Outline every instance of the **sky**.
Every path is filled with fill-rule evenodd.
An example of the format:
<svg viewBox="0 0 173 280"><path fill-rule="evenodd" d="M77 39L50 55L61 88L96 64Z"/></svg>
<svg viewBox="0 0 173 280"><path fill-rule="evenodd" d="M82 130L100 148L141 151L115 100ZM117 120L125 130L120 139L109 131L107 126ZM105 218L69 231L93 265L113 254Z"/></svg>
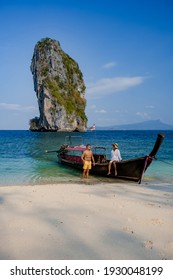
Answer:
<svg viewBox="0 0 173 280"><path fill-rule="evenodd" d="M87 101L86 112L89 127L94 123L98 126L105 126L136 123L151 120L160 120L165 123L173 125L173 45L173 0L167 0L64 0L0 0L0 27L1 31L0 42L0 129L29 129L29 120L35 116L39 116L37 100L34 90L33 79L30 69L31 60L36 43L42 39L48 37L59 41L63 50L77 62L83 74L86 87L85 97Z"/></svg>

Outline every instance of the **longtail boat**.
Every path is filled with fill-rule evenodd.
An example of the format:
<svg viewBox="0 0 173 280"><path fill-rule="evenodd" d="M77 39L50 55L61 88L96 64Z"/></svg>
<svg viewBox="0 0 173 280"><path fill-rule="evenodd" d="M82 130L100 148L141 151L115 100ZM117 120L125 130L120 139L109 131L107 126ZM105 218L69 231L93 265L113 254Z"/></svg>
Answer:
<svg viewBox="0 0 173 280"><path fill-rule="evenodd" d="M108 176L117 179L122 179L129 180L141 183L143 176L145 172L152 162L156 155L162 143L164 138L164 134L158 134L158 135L152 150L149 155L147 155L137 158L126 160L121 161L116 163L117 176L114 175L114 168L112 164L111 170L111 174ZM65 165L69 166L76 169L83 170L83 162L81 158L82 153L87 147L83 145L71 145L63 144L60 149L56 151L60 162ZM107 176L108 171L108 167L109 161L106 157L106 148L98 146L91 146L96 165L91 167L90 173L94 175L103 176Z"/></svg>

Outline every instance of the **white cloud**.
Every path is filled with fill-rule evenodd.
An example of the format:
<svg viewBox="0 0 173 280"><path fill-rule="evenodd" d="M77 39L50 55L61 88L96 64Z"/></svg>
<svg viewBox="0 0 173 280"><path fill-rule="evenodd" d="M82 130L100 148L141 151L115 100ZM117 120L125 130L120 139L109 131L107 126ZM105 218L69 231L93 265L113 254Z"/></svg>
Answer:
<svg viewBox="0 0 173 280"><path fill-rule="evenodd" d="M144 81L145 77L137 76L135 77L121 77L107 78L101 79L92 84L88 85L86 92L88 96L88 97L95 98L99 98L109 94L126 90L129 88L134 87L141 84Z"/></svg>
<svg viewBox="0 0 173 280"><path fill-rule="evenodd" d="M118 64L115 62L110 62L108 63L103 65L102 68L107 69L109 69L114 67Z"/></svg>
<svg viewBox="0 0 173 280"><path fill-rule="evenodd" d="M107 113L106 110L102 109L98 110L95 110L95 113L99 113L103 114Z"/></svg>
<svg viewBox="0 0 173 280"><path fill-rule="evenodd" d="M28 112L36 110L37 109L33 106L23 106L19 104L5 103L0 103L0 108L5 110L16 111L23 111Z"/></svg>
<svg viewBox="0 0 173 280"><path fill-rule="evenodd" d="M137 112L136 115L141 117L143 119L150 119L151 118L149 114L145 112Z"/></svg>
<svg viewBox="0 0 173 280"><path fill-rule="evenodd" d="M93 105L90 106L90 108L95 112L93 113L98 113L103 114L107 113L107 111L103 109L97 109L97 106L93 104Z"/></svg>
<svg viewBox="0 0 173 280"><path fill-rule="evenodd" d="M147 105L146 108L153 109L156 107L152 105Z"/></svg>

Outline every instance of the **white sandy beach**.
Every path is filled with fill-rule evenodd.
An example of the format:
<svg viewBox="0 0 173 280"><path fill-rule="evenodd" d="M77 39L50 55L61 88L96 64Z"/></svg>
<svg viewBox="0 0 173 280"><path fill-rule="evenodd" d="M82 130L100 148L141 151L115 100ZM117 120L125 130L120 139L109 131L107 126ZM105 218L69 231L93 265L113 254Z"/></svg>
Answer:
<svg viewBox="0 0 173 280"><path fill-rule="evenodd" d="M140 186L136 183L123 182L107 183L93 183L89 178L88 182L47 185L0 187L0 260L6 260L10 259L17 260L25 260L29 259L36 260L47 259L64 260L92 260L109 259L145 260L173 259L173 186L166 184L155 184L143 182Z"/></svg>

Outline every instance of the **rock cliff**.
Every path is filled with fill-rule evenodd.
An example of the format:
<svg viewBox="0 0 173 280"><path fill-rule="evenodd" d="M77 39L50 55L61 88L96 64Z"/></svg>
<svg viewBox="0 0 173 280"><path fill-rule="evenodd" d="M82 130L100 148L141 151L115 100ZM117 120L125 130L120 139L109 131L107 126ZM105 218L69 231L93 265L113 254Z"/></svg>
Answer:
<svg viewBox="0 0 173 280"><path fill-rule="evenodd" d="M49 38L45 38L38 42L35 47L31 65L31 70L34 82L34 88L38 101L40 116L30 120L30 130L35 131L86 131L87 123L87 118L85 114L85 108L86 104L85 95L85 86L82 73L79 68L78 64L67 54L62 50L59 42Z"/></svg>

